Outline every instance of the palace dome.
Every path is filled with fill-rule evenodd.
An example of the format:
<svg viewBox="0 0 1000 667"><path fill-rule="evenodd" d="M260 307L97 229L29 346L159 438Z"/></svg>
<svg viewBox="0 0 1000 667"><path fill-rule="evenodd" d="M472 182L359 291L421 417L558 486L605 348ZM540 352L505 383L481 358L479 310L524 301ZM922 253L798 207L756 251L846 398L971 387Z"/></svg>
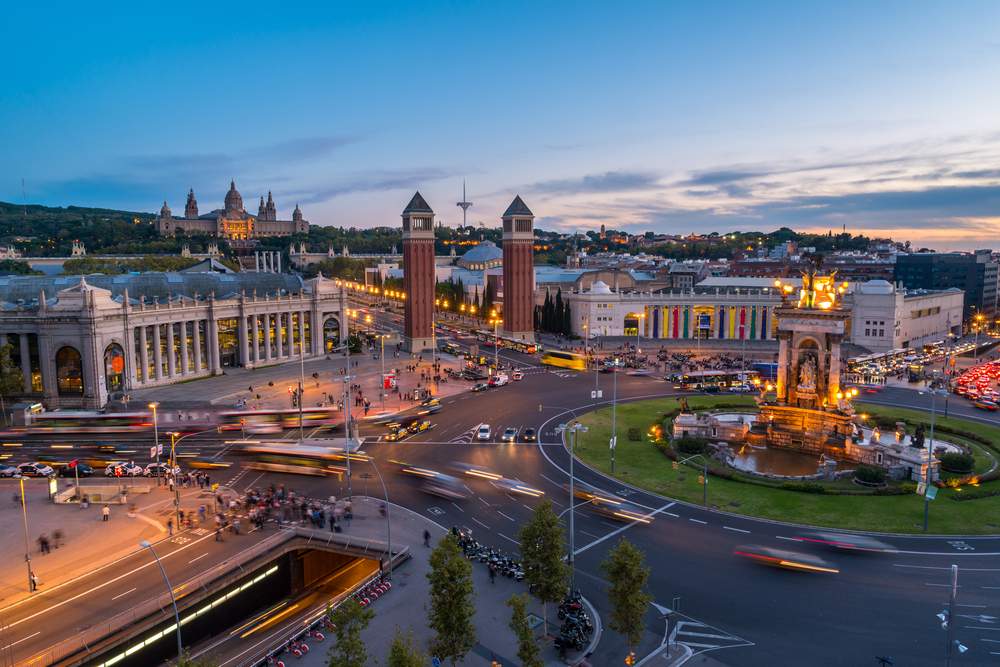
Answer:
<svg viewBox="0 0 1000 667"><path fill-rule="evenodd" d="M231 181L231 186L225 197L225 211L228 213L242 213L244 210L242 197L236 188L234 181Z"/></svg>

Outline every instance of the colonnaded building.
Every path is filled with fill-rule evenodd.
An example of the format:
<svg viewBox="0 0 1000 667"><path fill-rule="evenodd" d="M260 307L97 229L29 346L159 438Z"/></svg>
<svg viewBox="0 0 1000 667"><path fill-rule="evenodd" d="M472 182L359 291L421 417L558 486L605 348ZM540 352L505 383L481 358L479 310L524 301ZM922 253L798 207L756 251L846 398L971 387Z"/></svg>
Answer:
<svg viewBox="0 0 1000 667"><path fill-rule="evenodd" d="M657 340L686 339L753 341L776 341L778 326L776 310L782 307L782 294L770 278L709 277L688 289L668 289L644 291L640 289L614 289L599 278L586 289L561 293L562 297L570 306L573 333L580 336L640 336ZM874 353L917 346L962 332L963 293L960 289L930 290L908 290L883 280L849 284L843 307L850 311L847 326L850 342ZM799 287L802 279L783 279L784 283Z"/></svg>
<svg viewBox="0 0 1000 667"><path fill-rule="evenodd" d="M190 234L205 234L233 240L243 240L264 237L287 236L308 232L309 224L296 203L291 220L278 220L276 205L269 191L266 202L261 196L258 213L255 217L244 209L243 199L232 180L230 188L225 197L223 208L199 215L198 205L193 189L188 192L183 218L174 217L170 208L165 200L155 223L158 233L163 236L173 236L179 232Z"/></svg>
<svg viewBox="0 0 1000 667"><path fill-rule="evenodd" d="M0 344L10 345L14 371L20 370L24 398L43 401L47 407L97 408L136 389L222 374L227 367L258 367L295 359L322 356L346 340L346 293L334 281L321 276L307 281L289 274L225 272L225 266L211 264L220 271L201 271L60 277L26 276L0 277Z"/></svg>

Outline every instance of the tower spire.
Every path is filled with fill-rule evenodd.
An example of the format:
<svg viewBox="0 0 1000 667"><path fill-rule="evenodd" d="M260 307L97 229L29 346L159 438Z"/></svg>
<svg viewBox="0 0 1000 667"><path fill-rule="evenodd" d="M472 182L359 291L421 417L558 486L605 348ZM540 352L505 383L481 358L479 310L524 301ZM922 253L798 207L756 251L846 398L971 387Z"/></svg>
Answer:
<svg viewBox="0 0 1000 667"><path fill-rule="evenodd" d="M467 201L466 192L466 184L463 178L463 189L462 200L455 204L462 209L463 213L463 227L467 226L467 211L474 203Z"/></svg>

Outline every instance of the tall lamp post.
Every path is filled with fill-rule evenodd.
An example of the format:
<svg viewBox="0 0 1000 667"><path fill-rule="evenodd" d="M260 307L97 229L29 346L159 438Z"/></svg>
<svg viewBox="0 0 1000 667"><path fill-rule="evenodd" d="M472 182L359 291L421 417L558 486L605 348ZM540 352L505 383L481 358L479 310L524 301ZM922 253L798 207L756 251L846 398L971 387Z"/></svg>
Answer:
<svg viewBox="0 0 1000 667"><path fill-rule="evenodd" d="M707 508L707 489L708 479L707 464L708 460L703 454L695 454L676 462L677 466L678 467L695 458L701 458L703 470L702 478L703 492L703 506Z"/></svg>
<svg viewBox="0 0 1000 667"><path fill-rule="evenodd" d="M152 402L147 405L152 411L153 418L154 434L155 457L155 461L157 464L157 470L159 470L160 456L160 448L158 438L158 413L157 411L159 403L157 402ZM160 484L160 479L158 475L157 480L158 487Z"/></svg>
<svg viewBox="0 0 1000 667"><path fill-rule="evenodd" d="M926 453L927 455L924 484L924 506L923 529L925 533L928 529L929 515L929 504L931 499L928 494L931 482L931 470L933 458L933 445L936 414L936 396L945 392L936 388L932 387L926 392L931 394L931 416L930 429Z"/></svg>
<svg viewBox="0 0 1000 667"><path fill-rule="evenodd" d="M575 477L574 470L575 448L578 432L587 432L588 428L579 422L575 422L571 425L561 424L556 428L556 432L561 434L567 432L569 433L570 451L569 516L569 533L570 539L568 559L571 570L571 588L575 587Z"/></svg>
<svg viewBox="0 0 1000 667"><path fill-rule="evenodd" d="M612 418L611 438L610 442L611 472L615 473L615 452L617 441L616 408L617 396L617 382L618 366L619 360L614 357L613 376Z"/></svg>
<svg viewBox="0 0 1000 667"><path fill-rule="evenodd" d="M178 663L183 655L182 639L181 634L181 626L176 601L171 584L159 558L150 542L146 540L142 540L139 544L140 547L148 549L153 556L159 568L169 594L174 612L177 646Z"/></svg>
<svg viewBox="0 0 1000 667"><path fill-rule="evenodd" d="M979 343L979 335L984 319L984 315L980 312L975 315L974 319L975 341L974 364L978 363Z"/></svg>
<svg viewBox="0 0 1000 667"><path fill-rule="evenodd" d="M24 477L19 477L20 493L20 499L22 510L24 533L25 561L27 569L29 593L32 589L32 573L29 542L28 539L28 522L26 508L26 498L24 484Z"/></svg>
<svg viewBox="0 0 1000 667"><path fill-rule="evenodd" d="M178 532L181 530L179 504L180 506L179 481L176 473L178 469L176 458L176 442L178 441L177 432L170 432L171 442L170 457L171 461L170 466L170 472L174 481L174 491L175 497L174 501L175 509L175 519Z"/></svg>

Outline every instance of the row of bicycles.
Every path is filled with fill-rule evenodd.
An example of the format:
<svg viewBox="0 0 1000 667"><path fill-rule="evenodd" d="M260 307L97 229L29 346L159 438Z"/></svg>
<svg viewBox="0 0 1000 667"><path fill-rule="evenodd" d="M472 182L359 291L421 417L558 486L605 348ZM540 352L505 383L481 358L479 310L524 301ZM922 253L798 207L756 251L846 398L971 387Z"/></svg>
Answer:
<svg viewBox="0 0 1000 667"><path fill-rule="evenodd" d="M520 582L524 580L526 575L519 559L504 553L499 549L482 544L473 538L470 530L453 527L452 532L467 559L480 562L486 564L492 572L496 573Z"/></svg>

